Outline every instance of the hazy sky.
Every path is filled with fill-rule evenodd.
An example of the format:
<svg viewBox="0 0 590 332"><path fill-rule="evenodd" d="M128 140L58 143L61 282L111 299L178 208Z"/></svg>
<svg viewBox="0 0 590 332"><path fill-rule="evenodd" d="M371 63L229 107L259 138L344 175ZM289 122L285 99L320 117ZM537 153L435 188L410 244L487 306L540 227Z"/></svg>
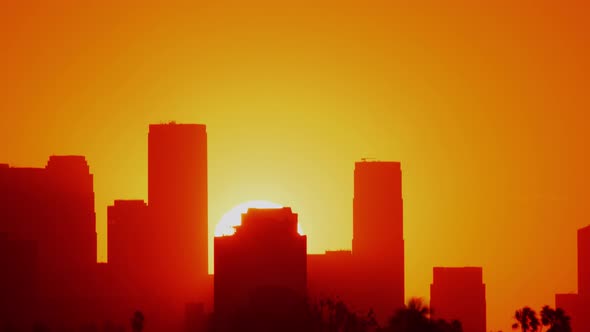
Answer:
<svg viewBox="0 0 590 332"><path fill-rule="evenodd" d="M402 161L406 251L406 295L428 298L433 266L483 266L487 287L488 329L509 331L515 309L524 305L554 304L554 293L576 291L576 229L590 223L587 212L589 183L588 168L590 43L587 5L582 2L494 2L485 6L476 1L401 3L390 1L220 1L158 5L122 6L113 2L18 2L18 9L4 3L0 11L0 161L17 166L44 166L50 154L85 154L94 173L100 259L106 258L106 205L119 198L147 198L147 124L171 121L206 123L209 142L209 227L211 235L220 216L241 202L265 198L293 208L308 235L309 252L350 248L352 232L353 163L363 157Z"/></svg>

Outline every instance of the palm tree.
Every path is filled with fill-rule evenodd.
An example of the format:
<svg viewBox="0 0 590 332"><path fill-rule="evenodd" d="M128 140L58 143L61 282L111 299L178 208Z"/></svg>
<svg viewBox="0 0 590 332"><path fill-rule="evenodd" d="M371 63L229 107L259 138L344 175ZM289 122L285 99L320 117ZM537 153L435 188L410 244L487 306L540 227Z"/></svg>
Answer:
<svg viewBox="0 0 590 332"><path fill-rule="evenodd" d="M513 329L521 328L522 332L535 332L539 331L540 323L538 319L535 311L529 307L524 307L524 308L517 310L514 317L517 321L512 326Z"/></svg>
<svg viewBox="0 0 590 332"><path fill-rule="evenodd" d="M432 330L432 325L430 321L430 309L424 304L422 299L418 298L412 298L404 308L398 310L390 320L389 323L389 330L397 332L426 332Z"/></svg>
<svg viewBox="0 0 590 332"><path fill-rule="evenodd" d="M564 310L560 308L554 309L550 308L549 306L545 305L541 311L541 322L543 326L549 326L546 332L571 332L570 317L565 314Z"/></svg>
<svg viewBox="0 0 590 332"><path fill-rule="evenodd" d="M144 316L142 312L140 311L136 311L133 316L131 320L131 324L132 330L134 332L142 332L144 325Z"/></svg>

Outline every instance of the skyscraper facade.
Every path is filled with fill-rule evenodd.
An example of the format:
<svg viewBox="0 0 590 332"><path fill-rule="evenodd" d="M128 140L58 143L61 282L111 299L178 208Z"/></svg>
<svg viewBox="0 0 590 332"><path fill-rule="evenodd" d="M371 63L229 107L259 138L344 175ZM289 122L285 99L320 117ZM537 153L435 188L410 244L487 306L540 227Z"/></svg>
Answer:
<svg viewBox="0 0 590 332"><path fill-rule="evenodd" d="M436 319L443 319L449 321L457 320L461 322L464 332L486 332L486 309L485 286L483 282L482 267L435 267L433 270L433 282L430 287L431 297L430 305L432 312L431 316Z"/></svg>
<svg viewBox="0 0 590 332"><path fill-rule="evenodd" d="M163 275L162 286L180 294L191 293L203 282L207 279L208 269L208 248L207 243L208 231L207 141L206 126L199 124L183 124L170 123L150 125L148 137L148 204L152 223L156 224L157 233L154 237L154 245L159 248L159 270Z"/></svg>
<svg viewBox="0 0 590 332"><path fill-rule="evenodd" d="M403 206L401 172L401 166L398 162L363 161L355 164L354 176L353 227L352 254L356 265L360 268L358 284L363 286L367 303L361 304L361 307L369 305L375 309L378 319L385 320L397 309L404 305L404 249L403 226Z"/></svg>

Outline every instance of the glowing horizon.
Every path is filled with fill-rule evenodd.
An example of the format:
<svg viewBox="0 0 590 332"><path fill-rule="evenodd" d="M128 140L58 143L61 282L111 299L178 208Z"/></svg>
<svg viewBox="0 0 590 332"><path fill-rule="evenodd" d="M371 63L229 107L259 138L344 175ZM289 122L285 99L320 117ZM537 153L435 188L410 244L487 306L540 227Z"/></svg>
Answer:
<svg viewBox="0 0 590 332"><path fill-rule="evenodd" d="M247 213L248 209L252 208L271 209L279 209L285 207L282 205L271 201L263 200L252 200L237 205L223 215L219 222L216 224L214 235L215 237L228 236L235 234L235 227L241 225L241 218L242 214ZM299 235L304 235L304 233L300 222L298 221L297 227Z"/></svg>
<svg viewBox="0 0 590 332"><path fill-rule="evenodd" d="M403 180L406 295L429 298L433 266L483 266L487 292L488 330L510 330L511 314L524 304L537 308L554 302L554 293L577 290L576 230L589 224L587 214L590 160L586 153L590 135L588 12L586 3L460 1L450 6L447 2L347 1L326 0L290 2L256 0L245 2L159 2L144 6L123 5L113 1L93 2L37 1L32 8L28 1L5 2L0 11L0 60L1 84L0 163L43 168L49 155L85 155L94 178L98 261L107 260L107 206L117 199L147 199L147 125L170 121L207 125L209 272L213 272L213 241L216 225L234 204L264 197L293 207L305 225L309 253L351 248L354 162L366 157L402 162ZM547 269L547 262L560 262L557 269Z"/></svg>

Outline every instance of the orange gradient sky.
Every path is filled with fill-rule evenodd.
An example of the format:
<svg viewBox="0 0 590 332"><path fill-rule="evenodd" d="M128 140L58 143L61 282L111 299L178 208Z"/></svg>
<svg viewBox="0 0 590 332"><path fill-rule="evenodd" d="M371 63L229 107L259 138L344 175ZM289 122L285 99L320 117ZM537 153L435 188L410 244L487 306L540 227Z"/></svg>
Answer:
<svg viewBox="0 0 590 332"><path fill-rule="evenodd" d="M4 2L0 9L0 161L17 166L44 166L50 154L85 154L94 173L100 260L106 257L106 205L119 198L147 198L147 124L171 121L206 123L209 142L209 234L223 214L241 202L262 199L293 207L307 235L310 253L351 247L353 163L363 157L402 161L406 251L406 295L428 298L433 266L482 265L487 286L488 330L509 330L515 308L525 305L553 304L553 293L576 291L576 229L590 223L587 213L590 159L588 155L590 95L589 11L582 2L518 2L438 1L413 3L386 1L251 1L177 3L125 5L109 2L16 1L17 7Z"/></svg>

